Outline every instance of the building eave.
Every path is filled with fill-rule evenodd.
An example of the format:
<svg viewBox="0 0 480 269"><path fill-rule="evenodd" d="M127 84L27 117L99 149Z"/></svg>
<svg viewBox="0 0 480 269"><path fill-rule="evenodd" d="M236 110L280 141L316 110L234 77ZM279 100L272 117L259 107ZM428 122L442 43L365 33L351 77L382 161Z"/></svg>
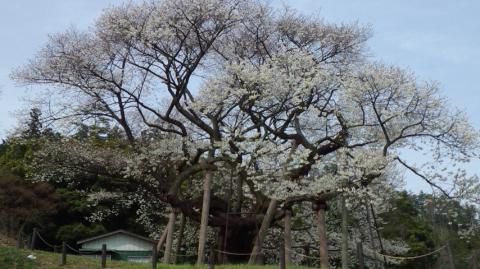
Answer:
<svg viewBox="0 0 480 269"><path fill-rule="evenodd" d="M149 238L138 235L124 230L117 230L112 232L100 235L94 237L88 238L78 241L77 240L77 244L81 244L97 240L108 237L118 234L124 234L150 243L155 244L155 241Z"/></svg>

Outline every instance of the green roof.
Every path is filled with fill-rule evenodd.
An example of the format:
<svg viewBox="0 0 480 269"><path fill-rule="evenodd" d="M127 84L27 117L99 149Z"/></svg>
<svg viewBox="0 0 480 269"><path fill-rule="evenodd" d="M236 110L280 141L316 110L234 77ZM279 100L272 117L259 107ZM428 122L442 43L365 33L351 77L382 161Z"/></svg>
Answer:
<svg viewBox="0 0 480 269"><path fill-rule="evenodd" d="M149 238L138 235L124 230L117 230L112 232L104 234L89 238L84 239L77 242L77 244L82 244L84 243L93 241L107 237L118 234L122 234L139 239L150 243L155 244L155 241Z"/></svg>

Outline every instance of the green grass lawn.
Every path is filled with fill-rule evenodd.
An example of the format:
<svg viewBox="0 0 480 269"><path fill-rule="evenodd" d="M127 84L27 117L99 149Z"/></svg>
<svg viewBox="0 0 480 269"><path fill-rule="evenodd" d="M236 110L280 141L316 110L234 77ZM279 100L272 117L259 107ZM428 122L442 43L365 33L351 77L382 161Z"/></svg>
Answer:
<svg viewBox="0 0 480 269"><path fill-rule="evenodd" d="M15 248L0 247L0 268L3 269L13 268L26 269L35 268L33 262L25 257L29 254L24 255L24 253L16 250Z"/></svg>
<svg viewBox="0 0 480 269"><path fill-rule="evenodd" d="M10 247L4 247L0 246L0 269L75 269L95 269L100 268L100 261L88 258L71 255L67 255L67 266L59 266L60 258L60 254L35 250L32 252L28 250L21 250ZM119 261L107 261L107 268L114 269L150 269L152 264L141 264ZM234 265L218 265L214 268L223 269L278 269L278 265L264 266ZM157 269L205 269L209 266L179 265L167 265L158 263ZM32 253L36 256L36 260L31 260L27 259L27 256ZM289 269L302 269L302 267L289 267Z"/></svg>

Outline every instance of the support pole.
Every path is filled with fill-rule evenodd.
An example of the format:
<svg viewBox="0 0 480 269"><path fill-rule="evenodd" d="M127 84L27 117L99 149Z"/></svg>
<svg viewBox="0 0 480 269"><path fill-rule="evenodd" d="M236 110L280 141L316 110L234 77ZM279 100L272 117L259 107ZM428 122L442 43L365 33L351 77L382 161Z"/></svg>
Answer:
<svg viewBox="0 0 480 269"><path fill-rule="evenodd" d="M31 250L34 250L35 248L36 243L37 231L38 233L37 228L33 228L32 237L30 247Z"/></svg>
<svg viewBox="0 0 480 269"><path fill-rule="evenodd" d="M212 181L212 171L206 171L203 193L203 197L201 217L201 221L199 235L199 242L197 254L197 265L204 264L205 252L206 239L207 235L208 221L209 212Z"/></svg>
<svg viewBox="0 0 480 269"><path fill-rule="evenodd" d="M67 265L66 264L67 254L67 250L66 243L64 240L62 243L62 247L61 262L61 266Z"/></svg>
<svg viewBox="0 0 480 269"><path fill-rule="evenodd" d="M292 252L291 254L292 249L292 245L291 226L292 211L291 207L287 207L286 209L285 207L284 227L284 245L285 263L288 265L292 264L291 260Z"/></svg>
<svg viewBox="0 0 480 269"><path fill-rule="evenodd" d="M280 269L286 269L286 254L285 245L283 244L281 244L279 254Z"/></svg>
<svg viewBox="0 0 480 269"><path fill-rule="evenodd" d="M168 231L168 225L167 225L164 230L158 242L157 243L156 248L157 254L162 251L163 246L165 243ZM158 254L157 257L158 259Z"/></svg>
<svg viewBox="0 0 480 269"><path fill-rule="evenodd" d="M210 246L209 260L208 261L209 267L207 268L211 269L214 269L215 265L215 254L213 246Z"/></svg>
<svg viewBox="0 0 480 269"><path fill-rule="evenodd" d="M102 244L101 262L101 268L106 268L106 262L107 250L107 246L106 244Z"/></svg>
<svg viewBox="0 0 480 269"><path fill-rule="evenodd" d="M168 229L167 235L165 248L164 259L163 257L164 261L165 264L169 264L171 261L171 254L173 243L173 238L175 230L176 212L175 208L171 208L171 211L169 215L169 221L167 227L168 225L167 231Z"/></svg>
<svg viewBox="0 0 480 269"><path fill-rule="evenodd" d="M305 255L307 256L306 259L307 268L308 267L310 267L310 257L309 259L310 253L310 245L306 245L304 248Z"/></svg>
<svg viewBox="0 0 480 269"><path fill-rule="evenodd" d="M363 251L363 247L362 242L357 242L356 246L357 254L357 258L359 269L364 269L365 267L364 256Z"/></svg>
<svg viewBox="0 0 480 269"><path fill-rule="evenodd" d="M172 263L176 264L177 262L178 256L180 252L181 248L182 243L183 245L183 241L185 226L186 218L184 214L182 212L181 214L180 221L180 225L179 232L176 244L175 252Z"/></svg>
<svg viewBox="0 0 480 269"><path fill-rule="evenodd" d="M477 251L474 251L472 257L472 269L478 269Z"/></svg>
<svg viewBox="0 0 480 269"><path fill-rule="evenodd" d="M451 249L450 243L451 242L447 241L446 246L447 256L449 263L449 265L450 269L455 269L455 266L453 257Z"/></svg>
<svg viewBox="0 0 480 269"><path fill-rule="evenodd" d="M17 237L16 248L21 249L23 248L23 237L21 233L19 232L17 235Z"/></svg>
<svg viewBox="0 0 480 269"><path fill-rule="evenodd" d="M346 205L345 197L342 194L340 197L341 210L342 222L341 229L342 227L342 240L341 251L342 269L347 269L349 268L348 251L348 213Z"/></svg>
<svg viewBox="0 0 480 269"><path fill-rule="evenodd" d="M329 269L328 243L327 239L326 226L326 205L325 201L318 201L313 204L313 208L317 217L317 232L319 240L319 251L320 265L320 269Z"/></svg>
<svg viewBox="0 0 480 269"><path fill-rule="evenodd" d="M257 263L262 250L264 240L274 216L278 203L278 201L274 199L271 199L266 213L263 219L260 229L257 234L255 241L255 242L248 264L252 265Z"/></svg>
<svg viewBox="0 0 480 269"><path fill-rule="evenodd" d="M154 246L152 248L152 261L151 259L152 265L152 269L156 269L157 267L158 255L157 248L158 247Z"/></svg>

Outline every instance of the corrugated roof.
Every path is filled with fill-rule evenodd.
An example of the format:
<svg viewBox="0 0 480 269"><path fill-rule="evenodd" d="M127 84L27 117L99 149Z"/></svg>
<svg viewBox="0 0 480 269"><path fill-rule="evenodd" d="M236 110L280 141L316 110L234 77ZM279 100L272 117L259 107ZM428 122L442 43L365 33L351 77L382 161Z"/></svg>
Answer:
<svg viewBox="0 0 480 269"><path fill-rule="evenodd" d="M88 242L97 240L103 238L118 234L124 234L141 240L149 242L153 244L155 243L155 241L149 238L138 235L124 230L117 230L115 231L101 235L89 238L78 241L77 244L82 244Z"/></svg>

